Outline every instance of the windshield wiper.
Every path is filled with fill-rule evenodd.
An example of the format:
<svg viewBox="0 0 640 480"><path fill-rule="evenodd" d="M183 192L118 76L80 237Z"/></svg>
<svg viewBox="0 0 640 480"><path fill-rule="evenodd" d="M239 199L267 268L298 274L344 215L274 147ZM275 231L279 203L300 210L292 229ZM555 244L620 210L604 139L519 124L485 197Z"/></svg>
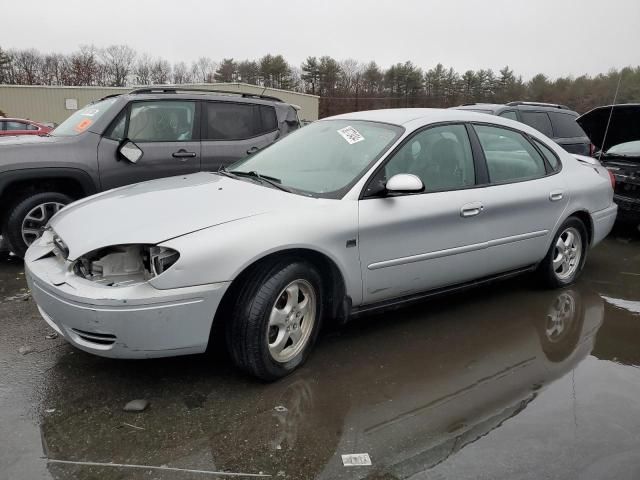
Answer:
<svg viewBox="0 0 640 480"><path fill-rule="evenodd" d="M244 177L253 178L263 183L266 183L276 188L289 193L293 193L289 188L285 187L281 184L281 179L274 177L266 175L260 174L255 171L240 171L236 170L230 171L225 168L223 168L218 172L231 175L238 177Z"/></svg>

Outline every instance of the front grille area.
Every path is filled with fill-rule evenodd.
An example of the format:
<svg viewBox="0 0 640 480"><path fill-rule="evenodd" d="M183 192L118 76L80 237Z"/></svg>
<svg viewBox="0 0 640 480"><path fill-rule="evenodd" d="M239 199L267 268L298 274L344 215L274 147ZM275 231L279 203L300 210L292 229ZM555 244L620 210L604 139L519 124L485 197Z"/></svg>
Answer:
<svg viewBox="0 0 640 480"><path fill-rule="evenodd" d="M70 329L83 340L87 342L105 346L111 345L115 344L116 336L112 334L107 334L91 332L86 331L74 328Z"/></svg>
<svg viewBox="0 0 640 480"><path fill-rule="evenodd" d="M617 182L615 189L615 193L621 196L636 199L640 199L640 185L621 182Z"/></svg>

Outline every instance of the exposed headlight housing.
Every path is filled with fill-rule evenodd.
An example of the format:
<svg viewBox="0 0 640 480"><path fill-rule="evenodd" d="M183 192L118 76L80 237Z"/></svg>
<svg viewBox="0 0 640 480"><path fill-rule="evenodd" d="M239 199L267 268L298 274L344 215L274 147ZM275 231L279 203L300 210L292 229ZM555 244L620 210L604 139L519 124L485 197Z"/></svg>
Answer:
<svg viewBox="0 0 640 480"><path fill-rule="evenodd" d="M73 267L75 273L83 278L105 285L114 287L134 285L145 282L161 274L171 267L179 259L179 252L169 248L152 245L119 245L100 249L78 258Z"/></svg>

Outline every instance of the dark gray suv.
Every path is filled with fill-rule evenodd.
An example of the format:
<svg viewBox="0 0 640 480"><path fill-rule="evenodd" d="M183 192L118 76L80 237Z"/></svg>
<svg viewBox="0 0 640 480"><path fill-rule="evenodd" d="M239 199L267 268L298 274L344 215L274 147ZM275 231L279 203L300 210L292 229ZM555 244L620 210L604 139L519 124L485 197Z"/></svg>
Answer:
<svg viewBox="0 0 640 480"><path fill-rule="evenodd" d="M575 120L580 115L564 106L555 104L517 101L504 104L487 104L479 103L467 104L453 108L491 114L508 118L524 123L536 129L548 137L552 139L570 153L590 156L595 151L588 137Z"/></svg>
<svg viewBox="0 0 640 480"><path fill-rule="evenodd" d="M148 88L135 90L127 94L107 97L76 112L49 134L44 136L6 137L0 139L0 226L8 247L17 255L22 256L29 244L39 237L50 217L65 205L79 198L116 187L157 178L193 173L202 170L214 171L273 143L279 138L300 127L296 108L273 97L217 91L192 91L173 88Z"/></svg>

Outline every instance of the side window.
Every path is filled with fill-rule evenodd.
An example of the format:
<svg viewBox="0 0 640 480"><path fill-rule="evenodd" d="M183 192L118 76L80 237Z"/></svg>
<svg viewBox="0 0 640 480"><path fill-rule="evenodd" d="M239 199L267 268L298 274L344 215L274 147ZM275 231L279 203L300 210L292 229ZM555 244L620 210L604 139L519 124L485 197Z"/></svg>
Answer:
<svg viewBox="0 0 640 480"><path fill-rule="evenodd" d="M127 137L132 140L141 142L182 141L190 141L193 137L195 110L195 102L191 101L153 101L133 102L131 109Z"/></svg>
<svg viewBox="0 0 640 480"><path fill-rule="evenodd" d="M553 125L553 129L555 133L555 137L562 138L587 137L585 133L574 119L578 118L570 114L564 113L548 112Z"/></svg>
<svg viewBox="0 0 640 480"><path fill-rule="evenodd" d="M128 109L126 107L116 118L112 123L106 132L104 136L111 139L119 141L125 139L125 134L127 113Z"/></svg>
<svg viewBox="0 0 640 480"><path fill-rule="evenodd" d="M26 124L26 128L24 129L31 131L37 131L39 128L37 126L30 124Z"/></svg>
<svg viewBox="0 0 640 480"><path fill-rule="evenodd" d="M537 178L545 175L546 171L542 157L528 140L520 133L504 128L481 125L474 125L485 155L490 181L494 183L499 183Z"/></svg>
<svg viewBox="0 0 640 480"><path fill-rule="evenodd" d="M277 130L277 120L274 108L264 105L260 105L225 102L209 102L205 104L206 114L206 119L205 139L212 140L239 140L246 139Z"/></svg>
<svg viewBox="0 0 640 480"><path fill-rule="evenodd" d="M517 115L518 114L514 111L507 111L500 113L500 115L498 116L502 117L517 121L519 121Z"/></svg>
<svg viewBox="0 0 640 480"><path fill-rule="evenodd" d="M6 121L5 124L5 129L8 130L13 131L26 130L26 124L22 122L14 121Z"/></svg>
<svg viewBox="0 0 640 480"><path fill-rule="evenodd" d="M0 120L0 131L2 131L6 130L6 123L8 122Z"/></svg>
<svg viewBox="0 0 640 480"><path fill-rule="evenodd" d="M549 137L553 137L553 133L550 120L548 116L545 112L541 112L521 111L522 121L526 124L539 131L545 135Z"/></svg>
<svg viewBox="0 0 640 480"><path fill-rule="evenodd" d="M540 141L534 139L535 143L541 151L548 162L554 171L558 171L561 165L559 160L556 154L549 148Z"/></svg>
<svg viewBox="0 0 640 480"><path fill-rule="evenodd" d="M385 166L385 176L387 180L397 173L409 173L418 176L422 181L425 187L425 191L434 191L463 188L475 184L475 171L471 147L466 128L462 125L448 125L437 127L429 128L415 135L397 152Z"/></svg>

